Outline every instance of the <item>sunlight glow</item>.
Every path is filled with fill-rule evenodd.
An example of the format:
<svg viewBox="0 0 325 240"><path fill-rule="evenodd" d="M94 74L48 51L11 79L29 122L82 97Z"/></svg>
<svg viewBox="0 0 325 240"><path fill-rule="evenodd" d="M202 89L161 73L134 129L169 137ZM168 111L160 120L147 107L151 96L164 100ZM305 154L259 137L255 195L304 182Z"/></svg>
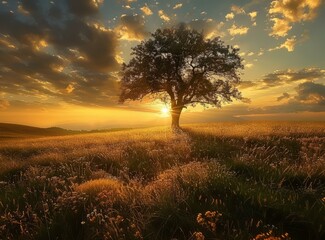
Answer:
<svg viewBox="0 0 325 240"><path fill-rule="evenodd" d="M168 117L170 115L170 111L168 107L164 106L161 108L161 113L163 117Z"/></svg>

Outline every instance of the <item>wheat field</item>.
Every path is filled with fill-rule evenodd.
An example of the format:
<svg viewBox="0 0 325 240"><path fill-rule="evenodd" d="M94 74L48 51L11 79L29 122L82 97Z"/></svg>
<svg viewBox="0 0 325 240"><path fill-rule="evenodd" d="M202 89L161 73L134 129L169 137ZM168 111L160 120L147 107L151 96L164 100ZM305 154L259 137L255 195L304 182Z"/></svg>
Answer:
<svg viewBox="0 0 325 240"><path fill-rule="evenodd" d="M325 122L243 122L241 123L220 123L185 125L182 132L175 133L168 127L145 128L97 133L35 138L18 138L0 141L0 239L194 239L298 239L325 240Z"/></svg>

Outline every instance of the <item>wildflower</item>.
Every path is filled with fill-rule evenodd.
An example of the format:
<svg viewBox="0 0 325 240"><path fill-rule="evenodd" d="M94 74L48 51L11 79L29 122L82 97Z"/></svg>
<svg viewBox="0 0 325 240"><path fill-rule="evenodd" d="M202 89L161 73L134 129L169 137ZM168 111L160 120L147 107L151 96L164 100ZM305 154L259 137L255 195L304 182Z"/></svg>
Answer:
<svg viewBox="0 0 325 240"><path fill-rule="evenodd" d="M198 223L198 224L202 224L204 221L203 216L202 218L202 213L199 213L196 219Z"/></svg>
<svg viewBox="0 0 325 240"><path fill-rule="evenodd" d="M136 231L134 235L137 239L138 238L142 239L142 235L141 235L140 231Z"/></svg>
<svg viewBox="0 0 325 240"><path fill-rule="evenodd" d="M204 240L205 238L205 237L202 232L196 232L192 235L194 236L196 240Z"/></svg>
<svg viewBox="0 0 325 240"><path fill-rule="evenodd" d="M207 211L205 214L206 217L208 218L212 218L216 216L216 212L215 211L211 212L212 211Z"/></svg>
<svg viewBox="0 0 325 240"><path fill-rule="evenodd" d="M288 233L285 233L280 236L275 236L274 232L272 231L274 230L269 230L269 231L265 233L261 233L255 236L252 240L288 240L292 239L290 238Z"/></svg>
<svg viewBox="0 0 325 240"><path fill-rule="evenodd" d="M210 228L214 233L216 230L216 223L208 221L210 222L208 222L210 226Z"/></svg>

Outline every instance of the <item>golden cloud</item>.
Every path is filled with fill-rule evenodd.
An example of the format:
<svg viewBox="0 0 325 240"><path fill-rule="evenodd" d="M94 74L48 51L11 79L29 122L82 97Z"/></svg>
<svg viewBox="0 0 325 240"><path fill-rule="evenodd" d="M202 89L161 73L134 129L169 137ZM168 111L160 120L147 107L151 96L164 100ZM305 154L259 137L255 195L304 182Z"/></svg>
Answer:
<svg viewBox="0 0 325 240"><path fill-rule="evenodd" d="M293 0L273 0L270 6L269 13L272 17L271 19L274 23L271 35L278 36L285 36L290 29L292 28L291 25L293 23L313 20L317 15L317 11L321 5L321 0L299 0L301 1ZM277 15L279 17L273 17Z"/></svg>
<svg viewBox="0 0 325 240"><path fill-rule="evenodd" d="M269 51L272 51L282 49L287 49L289 53L290 52L294 51L295 46L297 43L296 35L292 37L287 39L286 40L284 43L277 47L269 49Z"/></svg>
<svg viewBox="0 0 325 240"><path fill-rule="evenodd" d="M148 16L148 15L152 15L153 13L150 8L146 5L141 8L140 9L144 14Z"/></svg>
<svg viewBox="0 0 325 240"><path fill-rule="evenodd" d="M251 21L255 21L256 15L257 17L257 13L258 12L254 11L247 14L250 16L251 20Z"/></svg>
<svg viewBox="0 0 325 240"><path fill-rule="evenodd" d="M165 14L163 10L159 10L158 13L159 16L163 21L168 22L170 21L170 18Z"/></svg>
<svg viewBox="0 0 325 240"><path fill-rule="evenodd" d="M228 28L229 35L230 34L232 36L238 35L242 35L247 34L247 33L249 29L248 27L240 26L236 26L234 23L229 30Z"/></svg>
<svg viewBox="0 0 325 240"><path fill-rule="evenodd" d="M184 5L181 3L176 4L173 8L173 9L177 9L182 7Z"/></svg>
<svg viewBox="0 0 325 240"><path fill-rule="evenodd" d="M68 85L65 89L67 93L72 93L73 92L75 88L72 84L68 84Z"/></svg>
<svg viewBox="0 0 325 240"><path fill-rule="evenodd" d="M244 14L245 13L244 9L236 5L232 5L231 7L231 11L237 14Z"/></svg>
<svg viewBox="0 0 325 240"><path fill-rule="evenodd" d="M292 29L292 26L290 26L290 23L286 20L278 18L273 18L270 20L274 22L274 25L272 27L272 32L269 34L272 36L278 36L282 37L286 36L288 31Z"/></svg>
<svg viewBox="0 0 325 240"><path fill-rule="evenodd" d="M293 38L289 38L279 47L281 48L285 48L290 52L292 52L293 51L297 41L295 36L291 37Z"/></svg>
<svg viewBox="0 0 325 240"><path fill-rule="evenodd" d="M234 13L230 12L232 13L229 13L225 16L226 20L230 20L234 19Z"/></svg>
<svg viewBox="0 0 325 240"><path fill-rule="evenodd" d="M252 63L248 63L244 65L246 66L244 67L249 68L251 68L255 65Z"/></svg>

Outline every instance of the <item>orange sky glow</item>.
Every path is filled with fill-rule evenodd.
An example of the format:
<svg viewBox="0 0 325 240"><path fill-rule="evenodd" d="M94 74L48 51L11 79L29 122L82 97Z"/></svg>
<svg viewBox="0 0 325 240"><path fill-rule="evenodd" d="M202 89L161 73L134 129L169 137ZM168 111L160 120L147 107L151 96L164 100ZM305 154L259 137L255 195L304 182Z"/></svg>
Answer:
<svg viewBox="0 0 325 240"><path fill-rule="evenodd" d="M325 58L322 50L325 39L325 33L322 29L325 21L325 3L320 0L303 0L293 5L294 0L257 1L253 0L227 1L192 0L167 1L123 0L104 1L83 0L75 4L75 0L49 1L2 1L0 11L0 122L23 124L42 127L51 127L55 126L73 129L96 129L118 127L140 127L170 124L170 116L164 103L158 101L152 102L148 100L137 102L118 103L119 87L119 73L122 62L127 63L131 58L131 48L150 37L150 33L159 28L175 26L180 23L184 23L190 28L203 32L206 38L220 37L225 43L238 48L245 67L241 74L242 83L238 87L244 97L251 101L235 101L220 108L187 107L181 115L181 123L225 121L268 120L325 121Z"/></svg>

